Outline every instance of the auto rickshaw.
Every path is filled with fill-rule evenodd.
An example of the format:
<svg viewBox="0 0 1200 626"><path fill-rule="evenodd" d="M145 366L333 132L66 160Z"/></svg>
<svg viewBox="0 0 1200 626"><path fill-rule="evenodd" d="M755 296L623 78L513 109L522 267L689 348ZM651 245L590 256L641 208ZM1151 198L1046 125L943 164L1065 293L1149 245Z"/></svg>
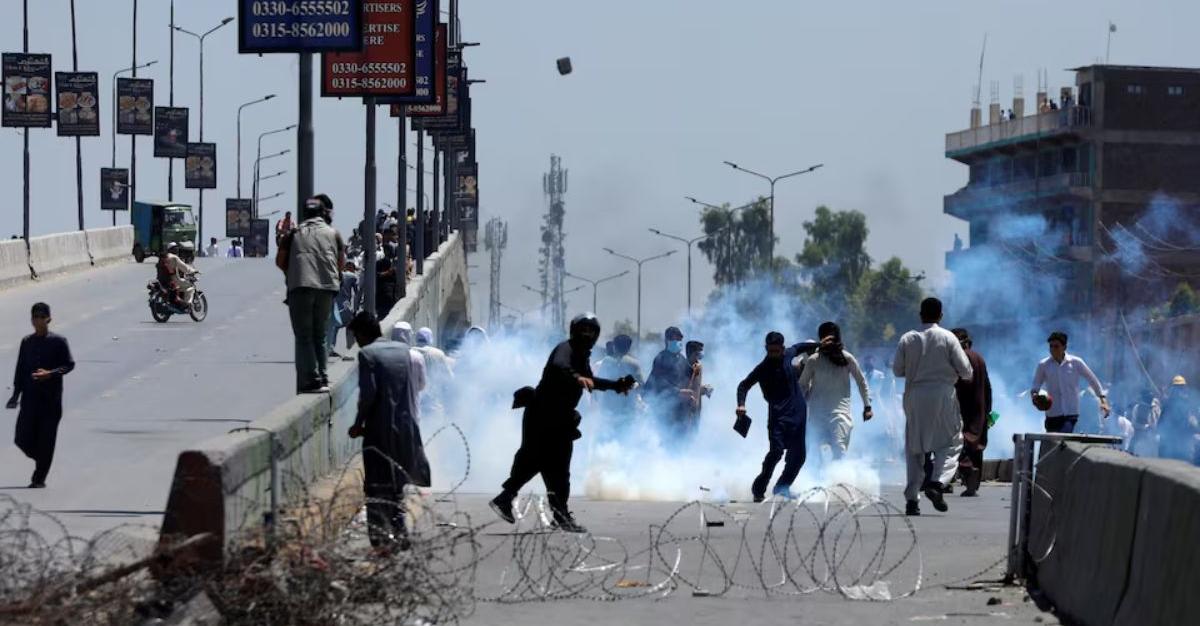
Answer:
<svg viewBox="0 0 1200 626"><path fill-rule="evenodd" d="M152 201L136 201L133 204L132 221L135 236L132 254L137 262L141 263L149 256L161 256L165 251L166 245L172 242L196 242L197 228L190 205L172 202ZM184 258L185 262L191 263L193 259Z"/></svg>

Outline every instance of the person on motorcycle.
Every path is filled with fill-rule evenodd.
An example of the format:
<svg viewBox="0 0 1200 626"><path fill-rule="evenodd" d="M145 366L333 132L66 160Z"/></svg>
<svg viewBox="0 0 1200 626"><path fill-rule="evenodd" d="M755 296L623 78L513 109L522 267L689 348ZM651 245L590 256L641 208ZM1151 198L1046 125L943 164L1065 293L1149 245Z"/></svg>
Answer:
<svg viewBox="0 0 1200 626"><path fill-rule="evenodd" d="M180 258L179 254L181 251L179 242L170 242L164 255L160 257L158 265L158 278L160 285L164 290L172 295L172 305L182 309L190 306L195 289L189 277L199 272ZM192 246L191 242L185 242L183 246Z"/></svg>

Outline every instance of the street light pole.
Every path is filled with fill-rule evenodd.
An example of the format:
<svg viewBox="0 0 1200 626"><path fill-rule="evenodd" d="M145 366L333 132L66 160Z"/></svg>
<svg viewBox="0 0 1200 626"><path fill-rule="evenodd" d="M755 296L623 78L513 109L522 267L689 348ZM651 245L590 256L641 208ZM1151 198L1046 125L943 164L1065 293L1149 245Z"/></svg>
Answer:
<svg viewBox="0 0 1200 626"><path fill-rule="evenodd" d="M616 257L635 263L637 267L637 332L638 336L637 341L640 346L641 335L642 337L641 320L642 298L642 268L645 263L655 260L665 258L674 254L677 250L671 250L664 253L640 259L615 252L615 251L609 248L603 248L603 250Z"/></svg>
<svg viewBox="0 0 1200 626"><path fill-rule="evenodd" d="M249 106L267 101L275 97L275 94L268 94L262 98L245 103L239 106L237 113L237 186L237 197L241 199L242 181L241 158L242 154L241 145L241 118L243 109Z"/></svg>
<svg viewBox="0 0 1200 626"><path fill-rule="evenodd" d="M267 136L289 131L296 128L295 123L286 127L265 132L259 135L257 143L256 163L255 166L253 188L252 193L256 198L258 194L259 176L260 161L263 160L261 153L262 140ZM254 216L257 218L258 214L258 205L256 200L252 210Z"/></svg>
<svg viewBox="0 0 1200 626"><path fill-rule="evenodd" d="M217 25L202 34L197 34L178 26L173 26L173 30L193 36L198 40L199 54L199 136L200 142L204 142L204 47L205 39L211 34L233 21L234 17L226 17ZM203 241L204 201L204 188L197 189L199 202L197 236L202 243Z"/></svg>
<svg viewBox="0 0 1200 626"><path fill-rule="evenodd" d="M134 72L136 75L136 70L145 68L156 64L158 60L153 60L145 64L122 69L114 73L112 81L112 110L113 122L111 128L111 168L116 168L116 140L117 118L117 79L119 75L128 72ZM116 227L116 211L112 211L112 224Z"/></svg>
<svg viewBox="0 0 1200 626"><path fill-rule="evenodd" d="M563 273L568 277L583 281L591 284L593 288L593 302L592 313L597 315L598 307L598 286L603 283L622 277L628 274L628 270L620 273L600 279L594 280L568 272Z"/></svg>
<svg viewBox="0 0 1200 626"><path fill-rule="evenodd" d="M728 161L723 162L736 171L743 172L767 181L770 189L769 221L768 260L769 268L774 274L775 242L775 187L777 183L785 179L812 172L821 167L825 164L816 164L806 169L772 177L742 167L735 163Z"/></svg>
<svg viewBox="0 0 1200 626"><path fill-rule="evenodd" d="M716 231L690 239L666 233L654 228L647 229L654 234L683 243L686 247L687 251L687 312L690 318L692 311L692 246L696 243L712 237L730 227L726 226Z"/></svg>

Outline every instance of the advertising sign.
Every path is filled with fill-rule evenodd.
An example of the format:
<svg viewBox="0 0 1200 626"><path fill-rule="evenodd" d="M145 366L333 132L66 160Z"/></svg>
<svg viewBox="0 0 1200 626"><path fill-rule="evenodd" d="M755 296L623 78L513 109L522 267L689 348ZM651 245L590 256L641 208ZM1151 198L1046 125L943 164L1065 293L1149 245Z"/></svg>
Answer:
<svg viewBox="0 0 1200 626"><path fill-rule="evenodd" d="M362 48L362 17L363 0L238 0L239 53L283 53L356 51Z"/></svg>
<svg viewBox="0 0 1200 626"><path fill-rule="evenodd" d="M451 52L448 56L447 64L446 91L444 114L439 116L421 116L418 111L415 115L414 128L420 128L425 130L434 131L458 128L461 124L461 104L464 100L467 76L466 69L461 63L461 53Z"/></svg>
<svg viewBox="0 0 1200 626"><path fill-rule="evenodd" d="M154 157L167 158L186 158L187 154L188 132L188 109L180 107L155 107Z"/></svg>
<svg viewBox="0 0 1200 626"><path fill-rule="evenodd" d="M124 168L101 168L100 173L100 205L102 210L129 210L129 170Z"/></svg>
<svg viewBox="0 0 1200 626"><path fill-rule="evenodd" d="M414 91L412 96L386 97L377 100L377 104L401 105L406 104L433 104L437 101L434 90L436 63L437 56L435 49L439 10L437 0L416 0L415 62L414 69Z"/></svg>
<svg viewBox="0 0 1200 626"><path fill-rule="evenodd" d="M233 238L246 238L250 236L253 204L251 199L237 199L231 198L226 200L226 237Z"/></svg>
<svg viewBox="0 0 1200 626"><path fill-rule="evenodd" d="M447 77L448 51L447 47L448 31L446 24L437 24L435 29L434 46L433 79L433 102L429 104L411 104L403 108L409 117L433 117L445 114L447 95ZM401 110L400 105L392 105L391 110L391 117L399 117Z"/></svg>
<svg viewBox="0 0 1200 626"><path fill-rule="evenodd" d="M217 187L217 180L216 143L196 143L186 143L185 180L185 188L198 189L212 189Z"/></svg>
<svg viewBox="0 0 1200 626"><path fill-rule="evenodd" d="M416 0L363 0L362 51L349 53L326 53L322 55L322 95L326 97L354 97L411 96L415 89L415 56Z"/></svg>
<svg viewBox="0 0 1200 626"><path fill-rule="evenodd" d="M467 229L473 228L478 230L478 205L479 201L478 188L478 168L475 162L459 165L456 171L456 199L462 228Z"/></svg>
<svg viewBox="0 0 1200 626"><path fill-rule="evenodd" d="M0 124L4 127L47 128L51 126L51 117L52 111L50 103L51 85L51 55L46 54L3 53L1 62L4 87L3 111L0 115Z"/></svg>
<svg viewBox="0 0 1200 626"><path fill-rule="evenodd" d="M57 94L57 136L100 136L98 74L94 72L55 72L55 86Z"/></svg>
<svg viewBox="0 0 1200 626"><path fill-rule="evenodd" d="M270 223L268 219L251 219L250 234L244 244L245 252L245 256L252 257L265 257L269 254Z"/></svg>
<svg viewBox="0 0 1200 626"><path fill-rule="evenodd" d="M118 78L117 83L117 133L128 135L152 135L154 130L153 123L153 113L154 109L153 96L154 81L150 79Z"/></svg>

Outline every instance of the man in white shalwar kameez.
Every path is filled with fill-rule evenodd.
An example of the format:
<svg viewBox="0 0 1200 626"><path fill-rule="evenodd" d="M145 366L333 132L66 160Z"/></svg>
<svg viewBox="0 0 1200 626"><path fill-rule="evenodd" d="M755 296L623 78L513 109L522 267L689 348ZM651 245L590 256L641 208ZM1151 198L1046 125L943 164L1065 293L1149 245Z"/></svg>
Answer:
<svg viewBox="0 0 1200 626"><path fill-rule="evenodd" d="M974 372L956 336L938 325L942 318L942 302L932 297L921 302L921 329L907 332L900 340L893 364L894 375L906 379L903 405L906 418L905 451L907 470L906 515L919 515L918 494L922 491L938 511L943 512L948 509L942 494L942 487L954 474L962 445L962 420L955 389L958 379L970 380ZM926 480L924 465L927 454L933 454L933 476Z"/></svg>

